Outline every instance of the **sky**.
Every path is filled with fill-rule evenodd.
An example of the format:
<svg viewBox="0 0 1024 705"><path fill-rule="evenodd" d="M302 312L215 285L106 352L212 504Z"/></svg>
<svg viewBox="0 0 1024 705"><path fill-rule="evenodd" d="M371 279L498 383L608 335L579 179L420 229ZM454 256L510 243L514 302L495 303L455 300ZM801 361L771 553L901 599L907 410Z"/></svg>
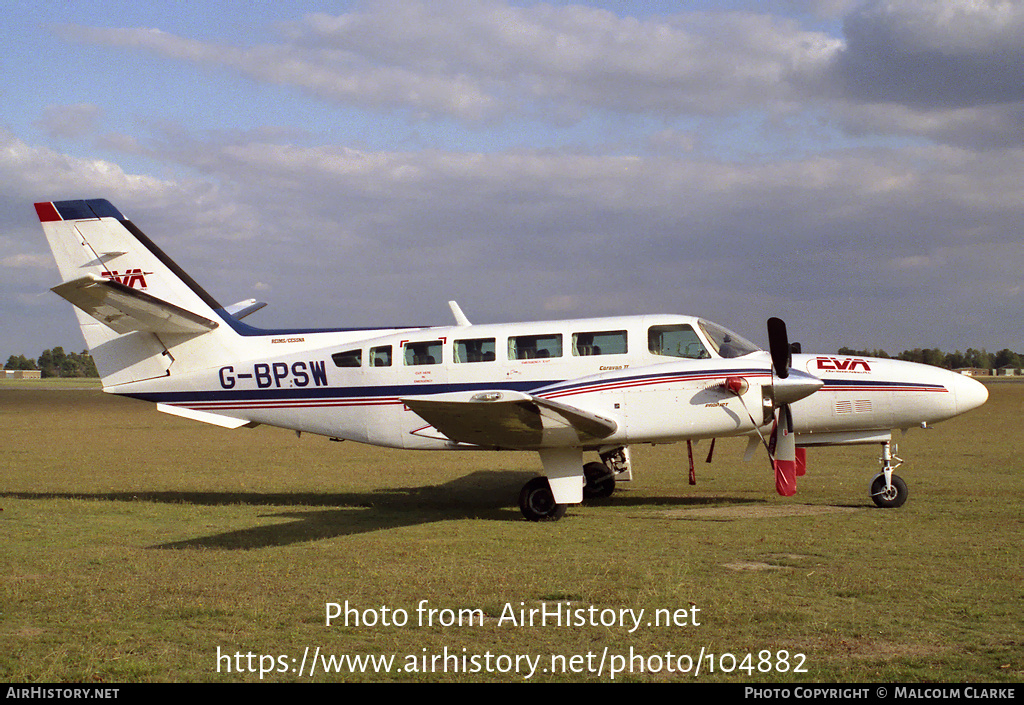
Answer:
<svg viewBox="0 0 1024 705"><path fill-rule="evenodd" d="M450 324L452 298L475 323L651 313L702 315L766 346L765 320L778 315L807 352L834 352L841 346L871 349L1024 350L1024 4L1016 0L791 0L699 2L529 2L525 0L418 0L347 2L14 2L5 2L0 58L0 356L85 347L69 305L48 289L60 282L32 205L36 201L107 198L224 305L253 297L270 304L245 322L269 328Z"/></svg>

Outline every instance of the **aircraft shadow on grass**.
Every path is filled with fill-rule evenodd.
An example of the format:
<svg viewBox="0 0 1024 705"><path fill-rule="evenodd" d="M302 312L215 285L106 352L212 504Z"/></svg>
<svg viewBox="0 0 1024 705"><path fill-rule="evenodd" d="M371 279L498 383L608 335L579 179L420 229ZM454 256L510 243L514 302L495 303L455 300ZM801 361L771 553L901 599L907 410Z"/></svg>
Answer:
<svg viewBox="0 0 1024 705"><path fill-rule="evenodd" d="M106 501L147 502L203 506L246 505L277 507L321 507L322 511L286 511L260 516L265 519L287 519L291 521L265 525L151 546L155 549L206 549L245 550L279 546L442 521L469 519L522 522L522 515L507 502L531 472L477 471L443 484L347 493L281 493L174 491L89 493L5 492L0 496L21 499L80 499ZM764 501L747 498L639 496L620 491L612 498L591 501L623 507L673 507L718 504L750 504Z"/></svg>

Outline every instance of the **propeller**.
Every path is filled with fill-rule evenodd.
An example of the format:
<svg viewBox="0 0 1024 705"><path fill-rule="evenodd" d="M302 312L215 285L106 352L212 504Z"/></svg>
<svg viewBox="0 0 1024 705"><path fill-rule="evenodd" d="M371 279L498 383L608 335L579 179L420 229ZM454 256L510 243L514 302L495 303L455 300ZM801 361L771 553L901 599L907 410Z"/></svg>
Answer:
<svg viewBox="0 0 1024 705"><path fill-rule="evenodd" d="M825 384L822 380L812 375L792 368L792 353L795 346L790 346L785 322L778 318L772 318L767 321L769 340L769 350L773 366L772 377L771 402L775 417L769 441L765 441L759 429L761 423L755 420L742 398L750 386L742 377L727 377L723 386L728 391L738 397L749 415L755 431L767 450L776 478L776 489L781 496L792 496L796 490L796 477L806 472L805 450L796 448L793 417L790 405L814 393ZM748 454L757 443L752 439L752 444L748 449Z"/></svg>
<svg viewBox="0 0 1024 705"><path fill-rule="evenodd" d="M773 399L776 412L768 446L768 451L776 478L776 491L783 496L792 496L796 490L796 477L803 474L806 465L804 450L796 448L791 404L815 392L823 386L823 381L811 375L792 369L792 350L784 321L773 317L767 321L770 353L773 367Z"/></svg>

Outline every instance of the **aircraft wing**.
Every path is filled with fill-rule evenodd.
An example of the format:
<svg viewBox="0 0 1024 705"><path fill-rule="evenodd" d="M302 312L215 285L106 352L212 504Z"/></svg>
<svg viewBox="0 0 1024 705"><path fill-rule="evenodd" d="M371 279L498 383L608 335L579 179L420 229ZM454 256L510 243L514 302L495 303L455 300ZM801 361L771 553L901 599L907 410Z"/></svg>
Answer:
<svg viewBox="0 0 1024 705"><path fill-rule="evenodd" d="M141 291L114 281L90 275L64 283L52 288L54 292L120 334L138 331L161 333L196 334L204 333L217 327L218 323Z"/></svg>
<svg viewBox="0 0 1024 705"><path fill-rule="evenodd" d="M559 446L571 446L599 441L613 434L618 428L617 422L609 418L562 403L520 392L504 390L477 392L472 391L402 398L403 403L452 441L489 448L524 449Z"/></svg>

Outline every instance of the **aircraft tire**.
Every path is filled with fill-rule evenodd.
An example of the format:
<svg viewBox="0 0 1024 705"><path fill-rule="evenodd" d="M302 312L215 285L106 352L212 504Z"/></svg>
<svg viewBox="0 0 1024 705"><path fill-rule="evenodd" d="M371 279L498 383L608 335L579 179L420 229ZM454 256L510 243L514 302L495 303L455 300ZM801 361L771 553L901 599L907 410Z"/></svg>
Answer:
<svg viewBox="0 0 1024 705"><path fill-rule="evenodd" d="M528 521L557 521L565 515L567 508L566 504L556 504L547 477L535 477L526 483L520 492L519 503L522 514Z"/></svg>
<svg viewBox="0 0 1024 705"><path fill-rule="evenodd" d="M603 463L597 462L591 462L583 466L585 482L583 493L585 499L598 499L610 497L615 489L615 477Z"/></svg>
<svg viewBox="0 0 1024 705"><path fill-rule="evenodd" d="M871 485L870 494L872 499L877 506L883 508L896 508L902 506L906 501L908 497L908 489L906 484L902 478L894 474L890 477L892 486L890 490L886 492L884 475L880 474L873 479Z"/></svg>

